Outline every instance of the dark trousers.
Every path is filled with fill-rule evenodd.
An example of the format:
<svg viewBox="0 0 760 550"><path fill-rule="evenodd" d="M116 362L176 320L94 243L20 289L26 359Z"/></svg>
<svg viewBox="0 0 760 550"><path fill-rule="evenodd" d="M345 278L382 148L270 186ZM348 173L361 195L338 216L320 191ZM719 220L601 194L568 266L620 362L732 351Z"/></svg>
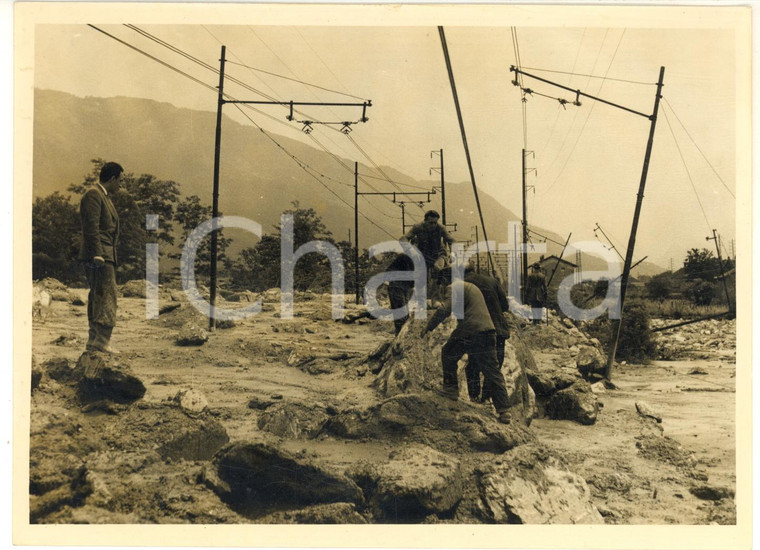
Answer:
<svg viewBox="0 0 760 550"><path fill-rule="evenodd" d="M107 262L101 266L96 266L90 262L85 262L84 267L89 289L87 309L89 326L89 337L86 349L103 351L108 348L112 331L116 321L117 299L117 291L114 264Z"/></svg>
<svg viewBox="0 0 760 550"><path fill-rule="evenodd" d="M469 361L466 367L466 375L468 386L468 394L472 400L478 400L483 402L488 401L491 397L491 391L487 379L484 378L482 388L482 397L481 394L481 383L480 381L481 371L476 371ZM496 335L496 351L498 368L500 370L504 360L504 348L508 336Z"/></svg>
<svg viewBox="0 0 760 550"><path fill-rule="evenodd" d="M470 373L483 373L484 379L484 386L489 389L490 395L497 412L506 411L509 407L505 381L499 368L496 350L496 335L494 330L477 334L467 338L450 338L442 349L443 381L444 389L451 389L458 390L457 370L458 362L464 354L468 354L468 391Z"/></svg>
<svg viewBox="0 0 760 550"><path fill-rule="evenodd" d="M388 292L391 309L397 309L407 305L411 297L413 290L413 286L404 281L405 282L391 282L388 286ZM399 318L394 319L395 334L399 333L406 322L408 318L408 309L407 314Z"/></svg>

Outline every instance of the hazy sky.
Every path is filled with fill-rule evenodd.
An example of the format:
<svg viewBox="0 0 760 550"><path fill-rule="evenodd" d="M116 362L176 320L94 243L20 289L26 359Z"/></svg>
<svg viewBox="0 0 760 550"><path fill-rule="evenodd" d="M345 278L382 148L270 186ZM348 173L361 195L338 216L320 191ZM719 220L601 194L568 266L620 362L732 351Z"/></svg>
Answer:
<svg viewBox="0 0 760 550"><path fill-rule="evenodd" d="M729 253L735 231L737 82L736 43L733 30L702 28L630 28L622 21L589 20L588 26L516 26L521 64L527 71L645 113L651 113L660 65L665 67L664 88L635 254L667 266L671 256L677 267L689 247L715 247L704 238L717 228ZM436 21L427 26L304 26L311 22L294 18L285 25L135 24L140 28L217 68L221 44L227 45L228 74L279 100L353 102L352 98L247 68L240 64L373 101L367 124L354 124L350 137L380 166L390 166L418 179L430 178L431 150L444 148L446 181L470 181ZM647 119L582 97L580 108L535 95L527 99L527 149L534 152L527 164L537 170L529 175L529 223L580 239L594 239L593 228L598 222L622 252L627 243L650 123ZM521 211L521 150L524 145L522 102L508 67L516 62L510 26L444 26L478 187L496 198L518 215ZM183 107L215 111L216 94L83 24L36 26L34 86L86 96L129 96L149 98ZM213 86L219 77L120 24L92 22L100 28ZM285 120L286 111L274 105L247 112L259 125L283 135L308 141L298 124ZM370 162L348 138L333 129L318 125L312 135L337 155L364 163ZM303 108L313 119L356 120L360 111L347 108ZM526 77L523 84L536 92L572 100L574 95ZM229 82L224 89L239 99L263 98ZM245 124L251 124L229 104L224 113ZM549 73L537 68L576 74Z"/></svg>

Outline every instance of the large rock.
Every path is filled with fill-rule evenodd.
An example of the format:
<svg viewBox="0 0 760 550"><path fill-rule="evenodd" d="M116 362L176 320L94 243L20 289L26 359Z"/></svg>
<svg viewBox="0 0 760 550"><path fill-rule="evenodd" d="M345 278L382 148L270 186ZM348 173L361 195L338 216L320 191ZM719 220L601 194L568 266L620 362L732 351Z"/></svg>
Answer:
<svg viewBox="0 0 760 550"><path fill-rule="evenodd" d="M581 346L576 358L576 365L578 370L584 378L589 379L595 375L601 376L605 373L606 361L602 354L596 348L589 346Z"/></svg>
<svg viewBox="0 0 760 550"><path fill-rule="evenodd" d="M479 472L478 483L482 509L487 519L496 523L539 524L603 524L603 519L592 502L589 488L583 478L567 469L563 463L546 449L532 445L525 445L504 454L500 464L490 465Z"/></svg>
<svg viewBox="0 0 760 550"><path fill-rule="evenodd" d="M119 289L124 297L146 298L148 288L155 290L155 285L146 279L138 279L136 280L131 280L121 285Z"/></svg>
<svg viewBox="0 0 760 550"><path fill-rule="evenodd" d="M334 503L330 504L321 504L299 509L273 513L256 519L254 523L261 524L366 524L369 522L356 510L356 506L352 503Z"/></svg>
<svg viewBox="0 0 760 550"><path fill-rule="evenodd" d="M543 367L539 370L527 370L526 372L529 382L535 393L539 398L548 397L559 391L569 387L577 381L579 377L568 373L559 368L553 367L549 368Z"/></svg>
<svg viewBox="0 0 760 550"><path fill-rule="evenodd" d="M493 413L484 406L462 402L456 403L434 392L397 395L370 407L346 409L331 417L325 425L323 430L335 436L350 439L384 439L400 443L412 440L420 442L444 452L466 448L478 451L501 453L514 447L533 440L534 436L523 423L516 422L506 425L499 423Z"/></svg>
<svg viewBox="0 0 760 550"><path fill-rule="evenodd" d="M222 498L245 515L261 515L262 510L270 510L274 507L301 507L324 503L345 502L359 504L363 503L363 494L354 482L342 474L329 471L323 467L303 459L299 459L287 452L262 443L238 442L229 445L218 453L215 459L219 478L229 489L228 494L221 494Z"/></svg>
<svg viewBox="0 0 760 550"><path fill-rule="evenodd" d="M559 420L563 419L570 420L586 425L590 425L595 423L599 410L599 403L596 394L592 392L589 384L583 380L579 380L567 388L555 393L547 402L545 406L545 411L550 418Z"/></svg>
<svg viewBox="0 0 760 550"><path fill-rule="evenodd" d="M413 445L391 454L389 462L374 467L358 468L355 474L357 481L363 489L376 518L389 522L397 523L416 522L431 514L439 514L448 512L461 500L463 493L463 480L459 461L452 456L442 453L423 445Z"/></svg>
<svg viewBox="0 0 760 550"><path fill-rule="evenodd" d="M84 401L94 401L105 399L119 403L130 403L142 398L146 391L145 384L133 374L129 366L112 356L95 352L85 352L80 356L73 374L79 384L80 396Z"/></svg>
<svg viewBox="0 0 760 550"><path fill-rule="evenodd" d="M186 388L178 391L173 398L173 401L181 408L185 411L191 414L201 413L208 408L208 402L204 394L197 390L190 388Z"/></svg>
<svg viewBox="0 0 760 550"><path fill-rule="evenodd" d="M197 414L189 415L179 407L168 404L142 404L130 408L113 423L113 429L103 434L103 439L115 448L133 451L142 450L153 451L165 459L194 461L199 460L210 460L229 440L226 430L219 421L206 414Z"/></svg>
<svg viewBox="0 0 760 550"><path fill-rule="evenodd" d="M325 407L318 405L307 406L299 403L282 402L275 405L269 406L264 411L260 413L257 424L259 428L281 437L294 439L301 438L311 439L318 435L329 418Z"/></svg>
<svg viewBox="0 0 760 550"><path fill-rule="evenodd" d="M384 396L391 397L399 394L441 389L442 382L441 349L448 339L456 324L456 320L449 318L431 333L424 334L426 321L410 319L378 360L378 365L371 370L380 372L373 386ZM535 364L529 350L520 340L519 330L515 330L505 345L505 357L502 370L507 386L509 402L514 419L519 419L528 425L535 414L535 396L525 375L526 369ZM465 362L460 360L460 397L467 399L467 391L462 372Z"/></svg>
<svg viewBox="0 0 760 550"><path fill-rule="evenodd" d="M202 345L208 341L209 335L207 331L196 324L192 322L184 325L177 336L176 340L176 344L182 346L198 346Z"/></svg>

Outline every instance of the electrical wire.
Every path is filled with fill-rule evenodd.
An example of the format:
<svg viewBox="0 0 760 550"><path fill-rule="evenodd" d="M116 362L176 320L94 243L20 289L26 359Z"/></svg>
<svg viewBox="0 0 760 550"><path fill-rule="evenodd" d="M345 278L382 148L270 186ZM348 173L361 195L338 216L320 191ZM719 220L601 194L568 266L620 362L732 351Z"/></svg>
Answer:
<svg viewBox="0 0 760 550"><path fill-rule="evenodd" d="M718 173L694 139L688 131L675 111L666 98L662 97L665 103L671 111L689 138L705 160L712 170L713 172L729 193L735 199L735 194L728 186Z"/></svg>
<svg viewBox="0 0 760 550"><path fill-rule="evenodd" d="M612 78L604 76L600 76L591 74L584 74L572 72L544 69L527 67L523 70L529 70L552 73L569 75L574 76L593 78L611 81L627 83L633 84L648 85L652 85L656 87L657 83L643 82L616 78Z"/></svg>
<svg viewBox="0 0 760 550"><path fill-rule="evenodd" d="M690 183L696 197L709 231L712 226L710 223L701 200L695 186L693 179L686 163L682 152L677 140L666 111L663 109L663 113L664 115L680 157L688 177Z"/></svg>
<svg viewBox="0 0 760 550"><path fill-rule="evenodd" d="M365 98L334 90L314 84L309 83L295 78L292 78L265 70L240 63L230 62L232 64L236 65L255 71L287 80L325 91L342 95L348 97L363 101L367 101Z"/></svg>
<svg viewBox="0 0 760 550"><path fill-rule="evenodd" d="M565 162L557 175L553 181L547 188L545 192L548 192L556 183L559 179L572 156L583 133L597 102L595 100L592 104L575 141L569 155L567 157ZM615 59L625 33L626 29L623 29L623 32L620 37L605 74L606 76L608 74ZM596 94L598 96L600 92L606 81L607 80L603 80Z"/></svg>

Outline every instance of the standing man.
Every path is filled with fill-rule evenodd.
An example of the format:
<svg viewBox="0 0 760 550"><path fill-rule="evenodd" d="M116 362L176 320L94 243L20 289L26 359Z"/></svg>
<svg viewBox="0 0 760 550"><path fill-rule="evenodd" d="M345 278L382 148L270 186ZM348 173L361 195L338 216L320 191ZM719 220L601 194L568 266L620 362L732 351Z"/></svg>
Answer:
<svg viewBox="0 0 760 550"><path fill-rule="evenodd" d="M446 266L446 260L449 248L454 241L444 226L438 222L440 215L436 210L430 210L425 213L423 222L413 225L410 230L399 240L409 242L416 246L424 258L428 272L428 280L439 282L441 272Z"/></svg>
<svg viewBox="0 0 760 550"><path fill-rule="evenodd" d="M439 307L427 323L426 332L433 331L452 311L452 301L453 287L457 286L459 295L464 299L463 318L458 320L457 326L442 349L441 355L443 371L443 392L446 397L456 400L458 396L457 363L464 354L468 354L468 363L477 372L483 372L486 387L490 389L490 397L496 410L499 422L506 424L510 422L509 404L505 381L497 364L496 347L496 331L482 294L474 284L464 281L451 282L451 269L446 269L443 273L443 278L447 285L445 302Z"/></svg>
<svg viewBox="0 0 760 550"><path fill-rule="evenodd" d="M109 344L116 317L117 303L115 270L118 260L116 252L119 232L119 217L110 197L119 190L123 168L115 162L106 162L101 169L98 181L85 192L80 203L80 213L82 229L82 243L78 257L84 264L84 269L89 287L88 308L89 335L86 350L106 353L117 353Z"/></svg>
<svg viewBox="0 0 760 550"><path fill-rule="evenodd" d="M473 284L481 291L496 332L496 350L498 366L500 369L504 360L504 349L506 341L509 337L509 329L505 314L509 309L508 301L505 292L497 280L489 275L477 272L470 263L465 270L465 281ZM480 394L480 372L475 370L468 361L467 370L468 390L471 400L485 402L490 398L488 386L484 379L482 398Z"/></svg>
<svg viewBox="0 0 760 550"><path fill-rule="evenodd" d="M542 309L545 305L547 294L547 287L545 277L540 267L540 263L534 263L531 268L531 272L528 276L526 283L526 294L525 299L527 303L532 308L537 308ZM543 317L543 313L540 318L533 318L533 324L539 324Z"/></svg>

